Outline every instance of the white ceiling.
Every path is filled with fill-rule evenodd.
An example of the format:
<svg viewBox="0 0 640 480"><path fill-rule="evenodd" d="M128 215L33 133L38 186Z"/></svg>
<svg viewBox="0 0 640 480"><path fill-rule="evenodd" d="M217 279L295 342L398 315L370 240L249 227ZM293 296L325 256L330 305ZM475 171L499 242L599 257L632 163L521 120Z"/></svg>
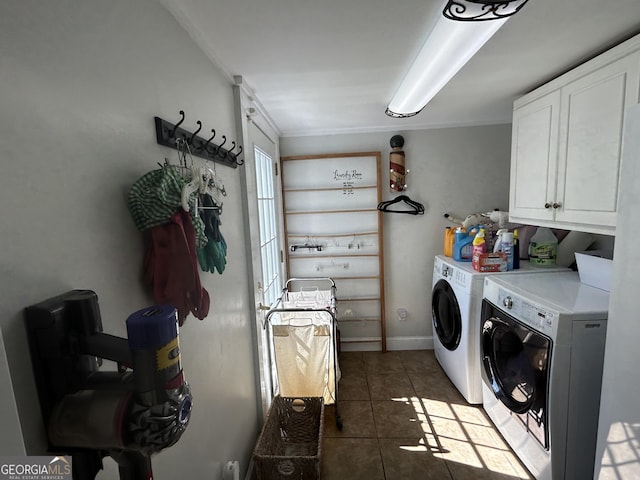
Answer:
<svg viewBox="0 0 640 480"><path fill-rule="evenodd" d="M509 123L514 99L640 31L640 0L530 0L519 13L510 19L479 52L416 117L396 120L385 115L385 108L425 39L426 33L446 2L439 0L161 0L210 58L230 77L240 75L258 103L269 115L282 136L377 131L393 131L450 126Z"/></svg>

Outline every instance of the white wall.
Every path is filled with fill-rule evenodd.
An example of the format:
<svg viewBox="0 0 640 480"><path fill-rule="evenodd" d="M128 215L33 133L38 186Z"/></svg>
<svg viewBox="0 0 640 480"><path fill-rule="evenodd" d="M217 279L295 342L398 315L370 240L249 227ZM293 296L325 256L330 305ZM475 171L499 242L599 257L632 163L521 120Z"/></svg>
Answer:
<svg viewBox="0 0 640 480"><path fill-rule="evenodd" d="M137 0L40 2L35 0L5 0L0 5L0 219L0 321L28 454L43 453L45 444L23 324L22 308L73 288L92 289L99 295L104 329L111 334L126 336L125 321L130 313L155 302L141 283L143 253L142 236L136 229L126 207L126 195L132 183L167 157L176 161L176 151L156 145L153 116L178 120L178 111L184 108L190 129L199 118L207 132L212 128L236 139L232 87L157 0ZM258 432L256 389L253 362L252 321L248 313L247 269L239 170L217 167L228 193L224 206L222 231L229 245L228 262L224 275L201 273L201 278L212 299L210 314L203 322L189 317L180 332L183 367L194 394L194 409L189 427L178 444L154 457L155 479L220 478L223 462L237 459L245 469Z"/></svg>
<svg viewBox="0 0 640 480"><path fill-rule="evenodd" d="M625 129L619 201L618 220L614 253L612 287L611 291L600 410L595 476L601 480L623 480L640 478L640 416L638 405L640 394L640 382L638 344L640 337L640 324L638 312L637 293L640 289L638 266L640 262L640 251L637 246L640 233L637 210L640 200L640 105L629 109Z"/></svg>
<svg viewBox="0 0 640 480"><path fill-rule="evenodd" d="M451 224L442 217L447 212L462 218L471 213L486 211L496 208L507 210L508 204L511 125L498 125L416 131L282 138L280 146L282 156L363 151L381 151L383 160L383 200L393 198L397 193L390 192L388 173L389 140L395 133L402 134L405 139L406 166L410 171L406 178L408 186L407 195L425 205L425 216L384 214L385 287L388 349L432 348L431 307L431 289L434 255L442 253L444 227ZM401 306L408 310L408 319L399 322L396 311Z"/></svg>

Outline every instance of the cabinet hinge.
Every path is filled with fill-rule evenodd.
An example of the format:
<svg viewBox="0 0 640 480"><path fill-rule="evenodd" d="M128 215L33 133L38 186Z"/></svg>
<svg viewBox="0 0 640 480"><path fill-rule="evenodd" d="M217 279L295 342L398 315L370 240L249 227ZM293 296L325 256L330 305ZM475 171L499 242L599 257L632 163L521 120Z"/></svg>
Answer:
<svg viewBox="0 0 640 480"><path fill-rule="evenodd" d="M278 176L279 175L278 170L278 163L276 162L274 162L274 168L275 176Z"/></svg>
<svg viewBox="0 0 640 480"><path fill-rule="evenodd" d="M283 250L280 250L280 263L284 263L284 255Z"/></svg>

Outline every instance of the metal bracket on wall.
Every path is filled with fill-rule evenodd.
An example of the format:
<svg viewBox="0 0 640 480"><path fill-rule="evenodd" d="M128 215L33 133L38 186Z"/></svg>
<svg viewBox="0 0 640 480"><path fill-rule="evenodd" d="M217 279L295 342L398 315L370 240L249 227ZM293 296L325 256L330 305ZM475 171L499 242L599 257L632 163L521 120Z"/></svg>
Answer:
<svg viewBox="0 0 640 480"><path fill-rule="evenodd" d="M185 121L185 116L184 111L180 111L181 118L179 122L175 124L169 122L159 117L154 117L155 121L157 143L166 147L177 149L177 145L176 140L181 138L188 142L192 155L224 165L233 168L244 164L244 160L239 158L242 153L243 149L241 145L236 145L236 141L231 141L230 149L224 147L227 141L226 135L221 135L223 142L219 144L213 143L216 133L214 129L210 130L213 134L208 140L197 135L202 128L202 124L199 120L197 121L198 127L195 132L191 132L179 126Z"/></svg>

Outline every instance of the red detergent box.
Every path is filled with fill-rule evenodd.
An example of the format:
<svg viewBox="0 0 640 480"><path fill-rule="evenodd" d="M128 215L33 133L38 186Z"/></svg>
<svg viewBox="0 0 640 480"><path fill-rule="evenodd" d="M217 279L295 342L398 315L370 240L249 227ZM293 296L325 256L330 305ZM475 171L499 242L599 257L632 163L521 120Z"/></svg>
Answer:
<svg viewBox="0 0 640 480"><path fill-rule="evenodd" d="M476 271L483 272L507 272L507 255L501 251L496 253L486 253L478 255L474 255L472 259L472 266Z"/></svg>

